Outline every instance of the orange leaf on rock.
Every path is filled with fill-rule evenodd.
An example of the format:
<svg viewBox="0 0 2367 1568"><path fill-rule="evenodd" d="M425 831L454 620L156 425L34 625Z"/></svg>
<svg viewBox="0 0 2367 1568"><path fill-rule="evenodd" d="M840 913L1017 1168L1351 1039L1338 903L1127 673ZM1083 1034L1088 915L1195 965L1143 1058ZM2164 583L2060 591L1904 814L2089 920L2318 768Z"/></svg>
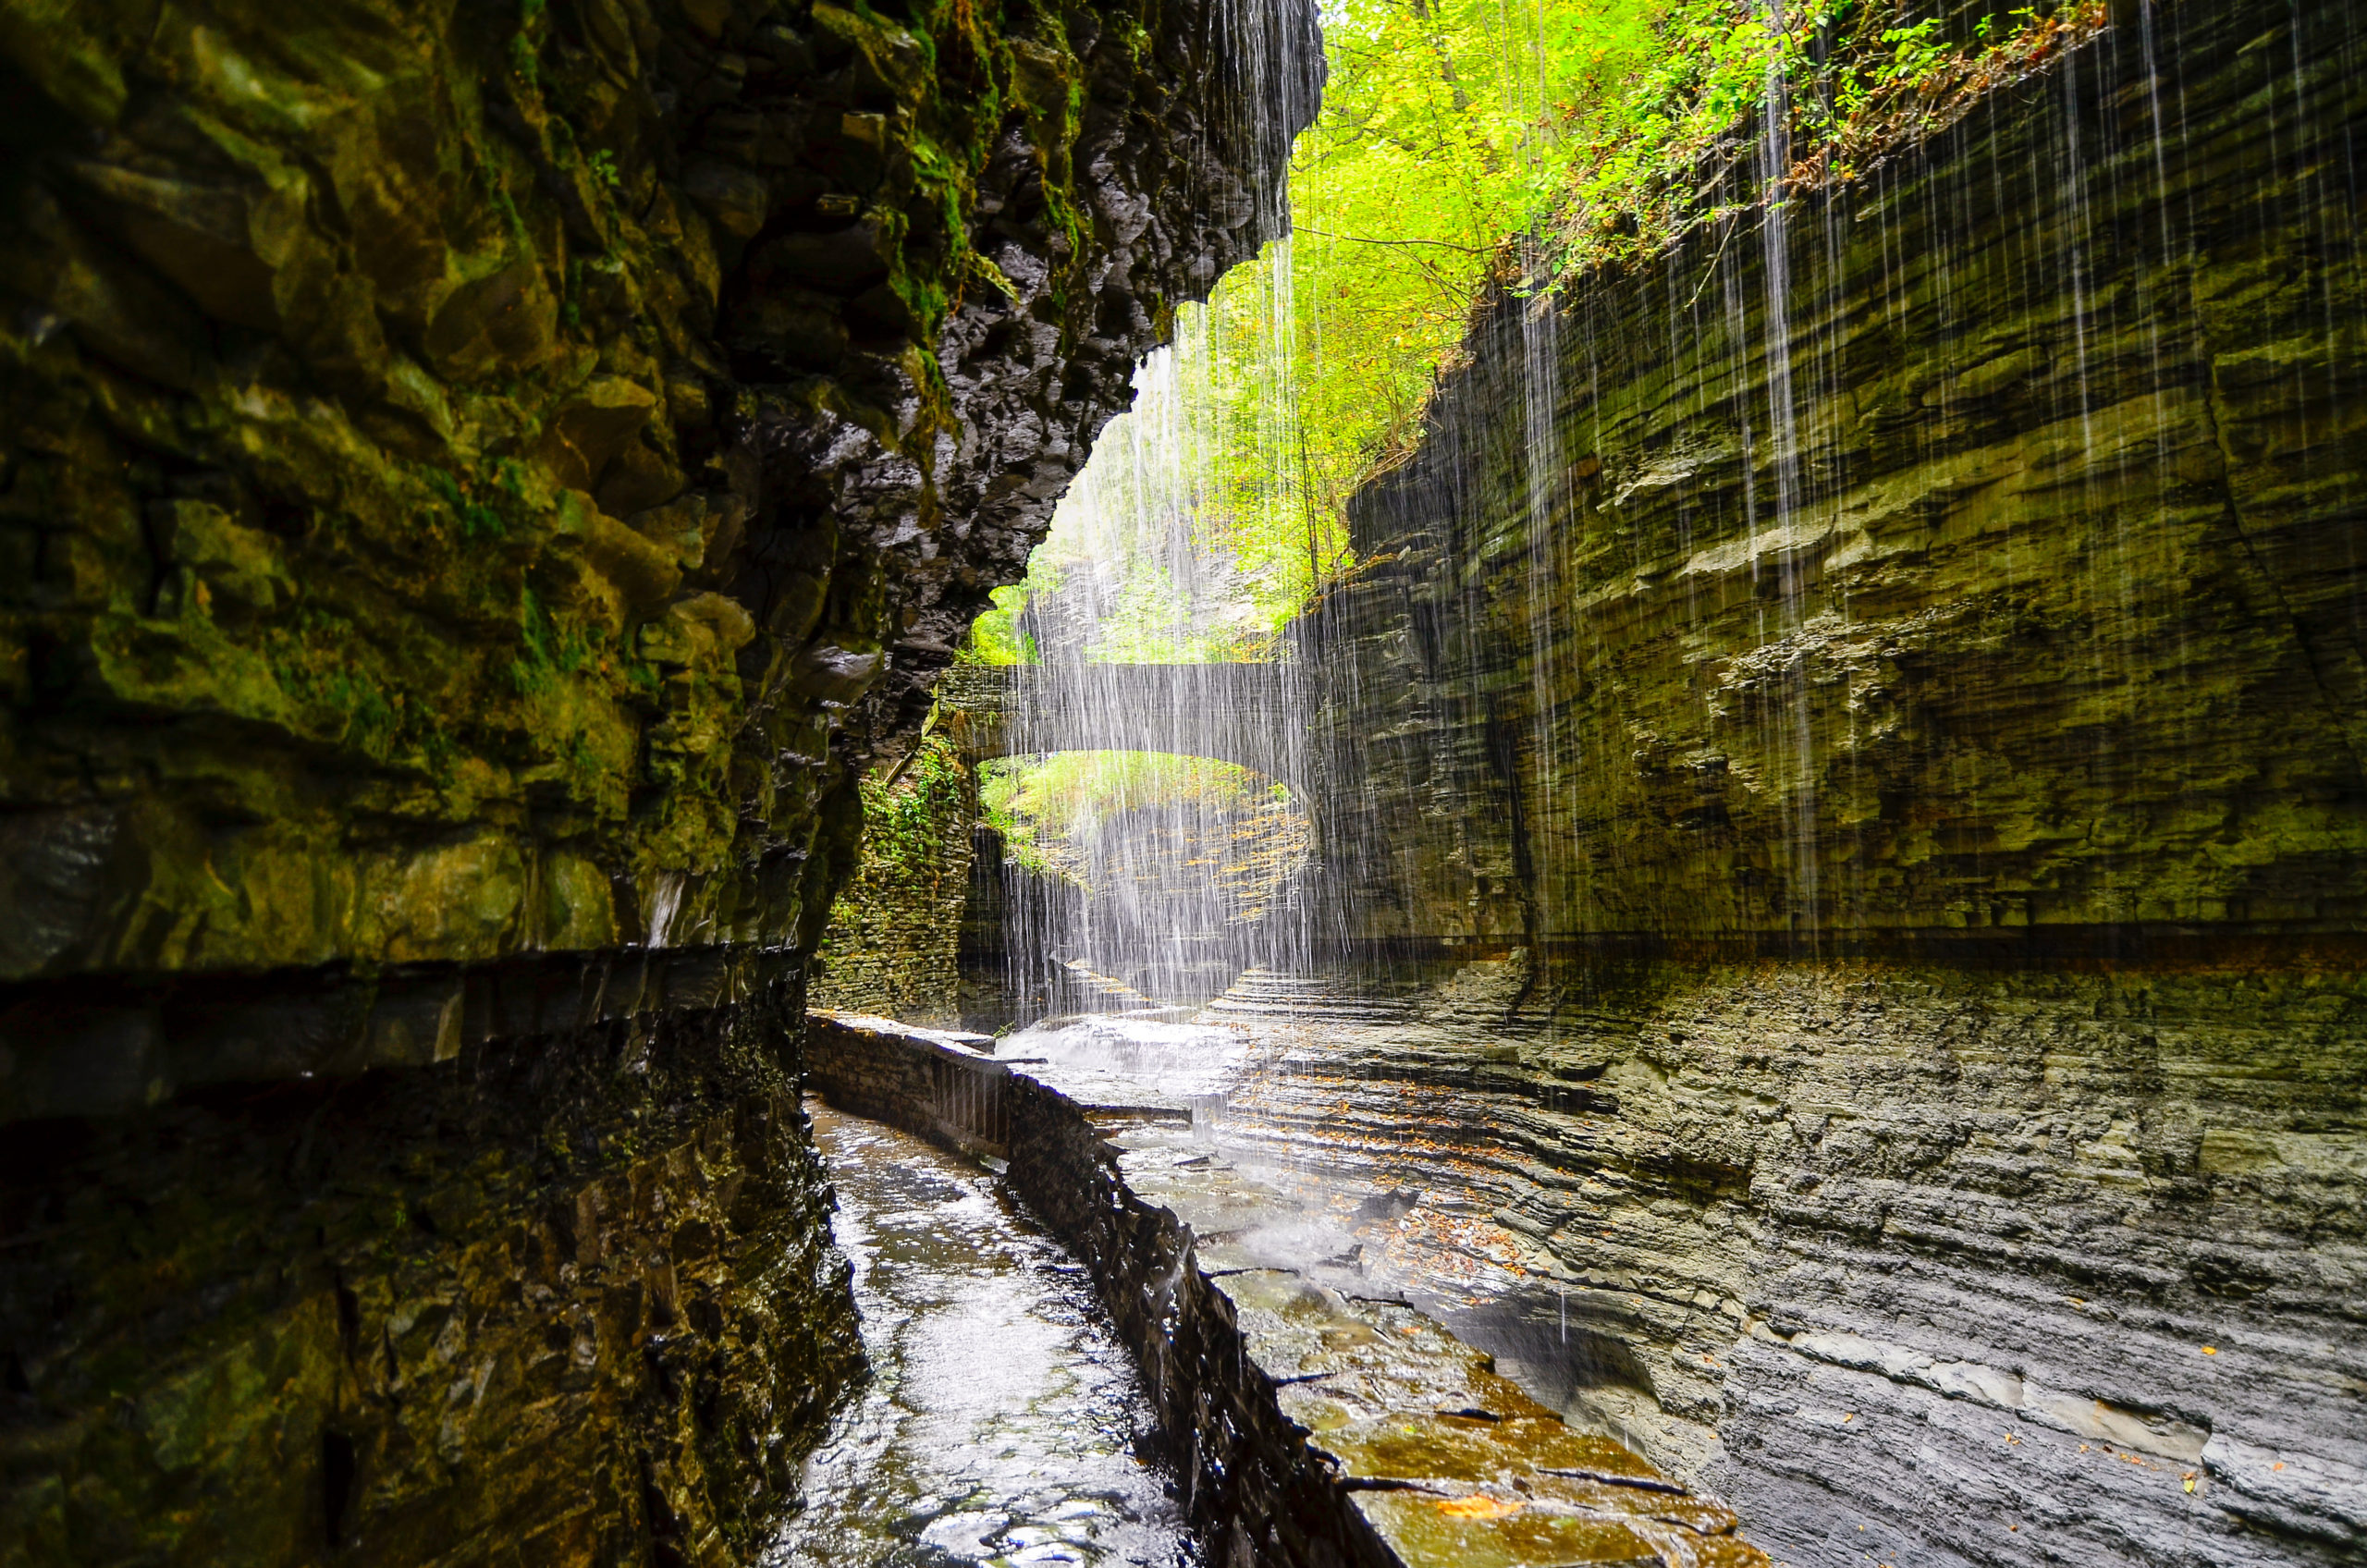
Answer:
<svg viewBox="0 0 2367 1568"><path fill-rule="evenodd" d="M1526 1504L1515 1501L1507 1501L1482 1495L1473 1495L1461 1498L1438 1500L1434 1505L1442 1513L1451 1517L1471 1519L1495 1519L1508 1517L1521 1513Z"/></svg>

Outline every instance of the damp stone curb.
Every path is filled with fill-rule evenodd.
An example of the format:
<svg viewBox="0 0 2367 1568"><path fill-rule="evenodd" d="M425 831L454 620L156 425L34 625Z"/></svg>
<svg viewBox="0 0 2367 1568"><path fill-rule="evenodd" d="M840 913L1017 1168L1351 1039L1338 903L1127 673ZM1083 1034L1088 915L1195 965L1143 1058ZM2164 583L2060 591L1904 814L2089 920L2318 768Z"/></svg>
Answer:
<svg viewBox="0 0 2367 1568"><path fill-rule="evenodd" d="M1575 1428L1494 1371L1493 1363L1409 1303L1355 1295L1323 1270L1258 1266L1234 1238L1293 1205L1194 1142L1190 1104L1112 1075L993 1056L990 1038L852 1014L814 1012L806 1024L807 1086L841 1109L886 1121L1004 1165L1011 1186L1087 1266L1120 1336L1136 1357L1186 1491L1186 1507L1218 1568L1543 1568L1606 1562L1691 1568L1766 1568L1768 1558L1739 1536L1734 1513L1667 1477L1615 1440Z"/></svg>

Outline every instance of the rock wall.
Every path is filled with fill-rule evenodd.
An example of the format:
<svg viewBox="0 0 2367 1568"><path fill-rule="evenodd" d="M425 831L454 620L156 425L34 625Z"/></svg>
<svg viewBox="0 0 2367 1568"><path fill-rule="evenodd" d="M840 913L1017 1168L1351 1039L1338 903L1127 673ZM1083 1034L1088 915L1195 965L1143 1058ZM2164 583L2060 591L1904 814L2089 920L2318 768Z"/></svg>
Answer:
<svg viewBox="0 0 2367 1568"><path fill-rule="evenodd" d="M1730 1502L1778 1561L1975 1563L2332 1563L2355 1557L2361 1534L2360 1365L2359 987L2351 977L2289 972L2013 973L1876 962L1637 962L1572 974L1514 956L1359 977L1355 1000L1265 995L1269 1060L1232 1105L1222 1136L1270 1163L1273 1181L1355 1207L1376 1273L1412 1293L1533 1393Z"/></svg>
<svg viewBox="0 0 2367 1568"><path fill-rule="evenodd" d="M1309 28L1306 12L926 13L907 24L839 9L600 2L505 18L354 3L286 30L276 12L182 13L154 36L132 17L7 31L14 86L9 334L7 827L5 977L484 962L520 952L730 943L811 947L854 831L846 765L892 735L990 585L1016 574L1055 497L1172 311L1273 227L1279 142L1312 92L1271 34ZM88 1107L41 1101L11 1075L14 1114Z"/></svg>
<svg viewBox="0 0 2367 1568"><path fill-rule="evenodd" d="M20 1562L688 1563L752 1561L771 1516L797 1493L800 1460L863 1360L842 1258L828 1238L828 1190L795 1097L794 1018L772 999L730 1007L651 997L593 1025L577 1023L582 976L553 971L544 1013L440 1069L194 1094L141 1118L43 1121L12 1128L4 1175L15 1253L6 1266L8 1415L0 1433L0 1534Z"/></svg>
<svg viewBox="0 0 2367 1568"><path fill-rule="evenodd" d="M1317 795L1332 924L1375 969L1298 1004L1302 1023L1245 1108L1279 1158L1385 1203L1404 1266L1539 1388L1726 1495L1777 1559L1797 1562L2336 1562L2367 1549L2360 1280L2367 1265L2367 987L2361 987L2363 655L2361 199L2350 155L2367 110L2355 18L2264 4L2127 5L2103 37L1855 181L1688 235L1654 267L1487 306L1418 456L1354 506L1361 568L1302 628L1330 669L1333 785Z"/></svg>
<svg viewBox="0 0 2367 1568"><path fill-rule="evenodd" d="M1304 633L1334 656L1332 859L1365 936L1745 940L1779 952L1981 933L1980 951L2127 953L2149 937L2352 935L2361 927L2366 680L2358 530L2362 482L2357 212L2345 151L2362 112L2348 18L2295 18L2275 6L2139 6L2105 37L1851 183L1695 233L1650 271L1583 280L1554 302L1497 298L1474 327L1474 363L1441 387L1420 456L1358 496L1351 509L1362 570L1310 616Z"/></svg>
<svg viewBox="0 0 2367 1568"><path fill-rule="evenodd" d="M43 1562L448 1560L729 1562L749 1550L853 1353L847 1292L816 1229L825 1198L791 1102L804 964L857 843L856 772L918 726L926 681L991 585L1010 580L1171 311L1277 228L1281 160L1320 76L1309 6L840 6L819 0L540 0L493 7L391 0L161 7L126 3L0 13L0 1063L12 1150L0 1216L0 1530Z"/></svg>

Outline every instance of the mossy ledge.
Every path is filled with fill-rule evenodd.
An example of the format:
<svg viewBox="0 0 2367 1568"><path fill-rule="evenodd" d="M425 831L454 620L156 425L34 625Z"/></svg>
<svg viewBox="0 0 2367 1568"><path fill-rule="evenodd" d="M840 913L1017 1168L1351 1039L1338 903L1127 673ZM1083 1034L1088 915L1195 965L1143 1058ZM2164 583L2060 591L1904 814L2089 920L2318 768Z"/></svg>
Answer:
<svg viewBox="0 0 2367 1568"><path fill-rule="evenodd" d="M959 627L1010 579L1172 311L1277 229L1282 154L1317 92L1312 6L777 4L753 0L119 4L0 12L0 1120L17 1124L0 1187L0 1533L33 1562L732 1562L755 1542L854 1354L850 1301L818 1222L826 1198L791 1095L804 963L858 839L857 771L913 730Z"/></svg>

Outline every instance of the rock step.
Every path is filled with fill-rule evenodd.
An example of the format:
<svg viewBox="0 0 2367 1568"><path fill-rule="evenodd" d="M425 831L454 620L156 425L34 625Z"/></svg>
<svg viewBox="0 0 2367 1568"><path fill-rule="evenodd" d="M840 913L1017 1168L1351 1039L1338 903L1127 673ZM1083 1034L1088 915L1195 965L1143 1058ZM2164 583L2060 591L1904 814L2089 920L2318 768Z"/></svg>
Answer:
<svg viewBox="0 0 2367 1568"><path fill-rule="evenodd" d="M1166 1005L1113 977L1099 973L1076 961L1058 961L1061 975L1059 983L1065 1001L1076 1004L1062 1011L1088 1012L1132 1012L1166 1011Z"/></svg>
<svg viewBox="0 0 2367 1568"><path fill-rule="evenodd" d="M1260 968L1245 970L1225 992L1208 1003L1202 1013L1212 1019L1299 1020L1376 1024L1411 1023L1419 1014L1412 1000L1369 994L1346 976L1296 974Z"/></svg>

